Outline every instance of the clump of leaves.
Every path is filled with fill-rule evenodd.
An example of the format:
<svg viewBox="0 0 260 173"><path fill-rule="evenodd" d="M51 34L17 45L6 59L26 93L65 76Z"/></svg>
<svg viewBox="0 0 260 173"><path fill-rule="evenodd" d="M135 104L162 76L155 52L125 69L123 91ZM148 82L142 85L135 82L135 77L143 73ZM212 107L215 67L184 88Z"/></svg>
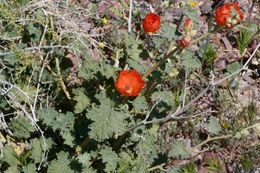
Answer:
<svg viewBox="0 0 260 173"><path fill-rule="evenodd" d="M259 34L260 30L259 29L259 25L253 23L249 23L246 29L241 29L239 32L239 34L236 39L237 44L238 48L239 51L242 56L245 52L245 51L249 44L255 36Z"/></svg>

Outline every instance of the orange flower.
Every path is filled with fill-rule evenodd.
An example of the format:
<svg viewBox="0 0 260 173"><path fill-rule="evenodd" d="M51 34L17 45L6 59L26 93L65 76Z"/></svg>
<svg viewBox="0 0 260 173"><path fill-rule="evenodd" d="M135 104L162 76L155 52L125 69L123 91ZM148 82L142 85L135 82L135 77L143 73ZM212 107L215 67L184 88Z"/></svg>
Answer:
<svg viewBox="0 0 260 173"><path fill-rule="evenodd" d="M146 33L153 32L157 32L160 27L160 18L157 14L153 13L150 13L146 15L144 20L143 21L143 28Z"/></svg>
<svg viewBox="0 0 260 173"><path fill-rule="evenodd" d="M144 85L145 84L140 73L139 73L135 70L124 70L119 73L119 76L115 84L115 85L117 89L121 94L121 95L126 96L137 96L140 92Z"/></svg>
<svg viewBox="0 0 260 173"><path fill-rule="evenodd" d="M215 15L215 19L216 23L220 26L226 26L230 28L231 27L235 24L239 22L244 19L245 15L243 11L239 7L237 2L233 2L235 3L228 3L221 6L216 9ZM236 13L237 14L232 14L232 8ZM233 15L235 16L232 16Z"/></svg>
<svg viewBox="0 0 260 173"><path fill-rule="evenodd" d="M184 49L185 48L189 46L191 39L192 38L186 37L181 38L183 39L177 40L177 42L179 45L180 46Z"/></svg>

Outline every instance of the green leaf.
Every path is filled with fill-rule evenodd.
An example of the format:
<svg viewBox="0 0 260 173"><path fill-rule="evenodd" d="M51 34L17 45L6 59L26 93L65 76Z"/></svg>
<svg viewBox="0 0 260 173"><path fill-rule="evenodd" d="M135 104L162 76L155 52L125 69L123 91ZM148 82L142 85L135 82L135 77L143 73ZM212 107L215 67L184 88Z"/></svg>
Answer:
<svg viewBox="0 0 260 173"><path fill-rule="evenodd" d="M29 163L31 164L29 164L25 166L24 165L22 169L24 173L36 173L37 172L36 169L37 169L35 165L36 164Z"/></svg>
<svg viewBox="0 0 260 173"><path fill-rule="evenodd" d="M41 120L42 120L44 124L53 128L53 130L69 131L73 129L74 122L75 118L73 114L74 113L68 112L66 114L60 113L56 111L52 108L48 108L50 109L42 109L38 111L38 115Z"/></svg>
<svg viewBox="0 0 260 173"><path fill-rule="evenodd" d="M96 171L92 168L90 168L84 167L82 171L80 172L83 173L96 173Z"/></svg>
<svg viewBox="0 0 260 173"><path fill-rule="evenodd" d="M192 50L188 50L188 52L187 50L183 56L181 56L181 64L184 66L185 70L189 71L193 71L199 68L201 68L201 63L197 57L195 57L194 52Z"/></svg>
<svg viewBox="0 0 260 173"><path fill-rule="evenodd" d="M185 158L189 156L190 154L186 147L188 145L183 141L181 140L177 140L175 141L173 146L169 152L169 156L172 157L176 157Z"/></svg>
<svg viewBox="0 0 260 173"><path fill-rule="evenodd" d="M147 133L144 137L139 144L138 147L140 151L140 155L143 155L146 161L147 159L149 162L153 162L155 158L156 158L158 157L157 152L156 143L157 139L156 132L155 134L149 133Z"/></svg>
<svg viewBox="0 0 260 173"><path fill-rule="evenodd" d="M92 109L90 109L85 116L93 121L90 125L89 127L91 130L89 133L90 137L98 141L102 141L111 137L114 135L119 135L125 132L126 128L126 124L124 121L126 118L130 116L128 112L120 111L116 111L114 110L112 101L109 98L108 100L107 96L103 93L98 96L98 98L101 104L99 105L93 105Z"/></svg>
<svg viewBox="0 0 260 173"><path fill-rule="evenodd" d="M91 159L91 155L88 153L83 153L85 154L80 154L77 158L78 162L82 164L82 166L86 167L90 167L92 163L90 160Z"/></svg>
<svg viewBox="0 0 260 173"><path fill-rule="evenodd" d="M175 100L174 102L175 97L173 93L171 92L173 91L168 91L164 90L166 91L158 91L153 93L151 97L153 102L158 102L160 103L156 106L156 110L157 109L161 112L166 111L170 109L175 107Z"/></svg>
<svg viewBox="0 0 260 173"><path fill-rule="evenodd" d="M70 133L72 132L66 131L61 131L60 133L62 137L64 140L64 144L69 145L71 147L75 146L74 145L74 143L75 137Z"/></svg>
<svg viewBox="0 0 260 173"><path fill-rule="evenodd" d="M104 148L106 149L102 149L100 152L101 156L102 154L102 159L105 164L106 162L105 172L114 172L117 166L117 163L119 159L117 154L113 151L112 150L111 148Z"/></svg>
<svg viewBox="0 0 260 173"><path fill-rule="evenodd" d="M127 53L129 57L135 60L136 60L140 59L140 55L142 51L139 47L139 45L135 44L131 45L133 46L127 48Z"/></svg>
<svg viewBox="0 0 260 173"><path fill-rule="evenodd" d="M199 10L195 8L194 9L190 8L184 8L183 13L186 17L187 16L192 19L193 23L196 23L198 21L199 17Z"/></svg>
<svg viewBox="0 0 260 173"><path fill-rule="evenodd" d="M12 166L16 167L16 166L19 162L18 158L17 160L18 157L16 153L13 148L9 145L6 145L3 150L3 156L2 160L6 162L12 167Z"/></svg>
<svg viewBox="0 0 260 173"><path fill-rule="evenodd" d="M181 171L180 167L175 167L171 169L166 173L180 173Z"/></svg>
<svg viewBox="0 0 260 173"><path fill-rule="evenodd" d="M132 32L130 33L126 33L125 36L125 40L126 52L127 54L130 58L138 61L140 59L140 55L142 51L139 47L140 44L142 44L141 40L137 39L134 33Z"/></svg>
<svg viewBox="0 0 260 173"><path fill-rule="evenodd" d="M157 37L153 37L152 40L155 45L156 50L157 49L158 49L162 48L160 47L164 45L165 41L163 38Z"/></svg>
<svg viewBox="0 0 260 173"><path fill-rule="evenodd" d="M133 164L133 161L129 153L123 151L123 153L122 151L119 155L120 159L118 162L118 173L122 173L127 172L131 169L131 165Z"/></svg>
<svg viewBox="0 0 260 173"><path fill-rule="evenodd" d="M14 66L15 64L19 62L20 58L19 60L18 54L17 56L14 52L13 54L7 55L3 57L4 62L10 65L10 66Z"/></svg>
<svg viewBox="0 0 260 173"><path fill-rule="evenodd" d="M132 105L133 103L134 109L136 112L140 112L147 111L148 109L148 105L146 101L144 96L139 96L133 101Z"/></svg>
<svg viewBox="0 0 260 173"><path fill-rule="evenodd" d="M243 168L246 172L251 172L254 168L254 162L247 156L243 156L242 158L241 156L240 162Z"/></svg>
<svg viewBox="0 0 260 173"><path fill-rule="evenodd" d="M76 88L78 89L73 89L73 93L75 96L74 95L73 100L74 100L78 103L76 103L74 112L77 113L81 113L84 109L90 105L90 101L89 97L85 94L85 89L83 88Z"/></svg>
<svg viewBox="0 0 260 173"><path fill-rule="evenodd" d="M94 76L100 68L99 65L100 64L91 57L92 56L86 55L85 59L83 61L82 66L79 70L78 75L80 78L87 79L93 78Z"/></svg>
<svg viewBox="0 0 260 173"><path fill-rule="evenodd" d="M74 171L69 167L71 166L69 166L71 162L68 158L68 153L66 153L63 151L62 151L57 154L57 159L53 160L49 165L48 169L48 173L58 173L56 172L65 173L74 173Z"/></svg>
<svg viewBox="0 0 260 173"><path fill-rule="evenodd" d="M215 134L219 134L220 130L221 132L221 127L217 118L213 116L211 116L209 120L209 123L207 125L207 129L209 133Z"/></svg>
<svg viewBox="0 0 260 173"><path fill-rule="evenodd" d="M77 158L78 162L82 165L83 168L82 173L92 173L97 172L92 169L94 168L91 168L92 161L91 163L90 159L91 161L91 157L89 153L83 153L85 154L80 154Z"/></svg>
<svg viewBox="0 0 260 173"><path fill-rule="evenodd" d="M168 22L164 22L161 26L160 32L161 32L162 37L164 37L168 39L169 40L171 40L175 38L176 37L175 35L176 25L173 24Z"/></svg>
<svg viewBox="0 0 260 173"><path fill-rule="evenodd" d="M42 33L42 32L41 28L34 26L34 23L30 23L27 27L26 29L27 29L29 35L26 37L30 37L31 40L35 42L38 41L36 42L40 41Z"/></svg>
<svg viewBox="0 0 260 173"><path fill-rule="evenodd" d="M38 139L36 138L32 140L32 145L31 143L32 148L31 153L31 158L36 162L34 163L38 163L40 162L42 158L42 154L43 150L42 151L41 141Z"/></svg>
<svg viewBox="0 0 260 173"><path fill-rule="evenodd" d="M50 109L42 109L38 111L38 117L42 120L44 124L50 127L55 131L56 130L60 130L60 133L65 141L64 143L72 147L73 147L74 144L72 142L74 137L70 133L74 131L74 124L75 118L73 114L74 113L68 112L65 114L60 113L56 111L52 108L48 108Z"/></svg>
<svg viewBox="0 0 260 173"><path fill-rule="evenodd" d="M19 167L13 166L9 167L4 173L20 173L20 172L18 168Z"/></svg>
<svg viewBox="0 0 260 173"><path fill-rule="evenodd" d="M113 79L116 75L116 72L112 65L103 63L102 64L101 70L100 70L103 75L105 75L106 79L108 79L112 77Z"/></svg>
<svg viewBox="0 0 260 173"><path fill-rule="evenodd" d="M198 54L199 52L200 57L204 58L203 59L203 61L204 61L208 64L212 64L216 58L217 56L216 51L213 47L212 44L208 43L204 45L203 45L199 51Z"/></svg>
<svg viewBox="0 0 260 173"><path fill-rule="evenodd" d="M130 67L136 70L141 73L143 73L147 70L148 66L149 65L145 64L145 62L141 60L129 59L126 60L126 61L129 65Z"/></svg>
<svg viewBox="0 0 260 173"><path fill-rule="evenodd" d="M34 163L38 163L41 162L43 155L43 146L44 144L42 139L35 138L31 140L31 153L30 158L34 160ZM45 139L46 145L46 150L49 151L52 147L54 145L54 141L53 143L52 138L47 138Z"/></svg>
<svg viewBox="0 0 260 173"><path fill-rule="evenodd" d="M24 5L30 2L32 0L17 0L15 1L21 5Z"/></svg>
<svg viewBox="0 0 260 173"><path fill-rule="evenodd" d="M14 135L18 138L26 138L30 137L30 133L35 131L35 129L32 125L31 123L26 117L18 116L18 117L12 120L10 124L10 128L13 132Z"/></svg>
<svg viewBox="0 0 260 173"><path fill-rule="evenodd" d="M235 63L229 64L227 67L227 72L231 74L235 72L241 68L242 68L242 65L240 63L236 62Z"/></svg>
<svg viewBox="0 0 260 173"><path fill-rule="evenodd" d="M253 37L254 33L255 32L251 32L247 29L241 29L239 33L239 37L237 39L237 43L239 51L241 55L243 54L246 48L251 41Z"/></svg>
<svg viewBox="0 0 260 173"><path fill-rule="evenodd" d="M148 164L146 160L148 158L146 158L142 155L138 155L138 159L137 157L136 160L135 160L133 165L132 166L132 170L128 172L133 173L149 173L149 171L147 165Z"/></svg>
<svg viewBox="0 0 260 173"><path fill-rule="evenodd" d="M182 173L196 173L196 164L192 161L190 161L190 162L182 167L181 170Z"/></svg>
<svg viewBox="0 0 260 173"><path fill-rule="evenodd" d="M218 159L206 159L205 162L206 166L207 164L206 168L208 171L213 172L223 172L223 168L221 164Z"/></svg>

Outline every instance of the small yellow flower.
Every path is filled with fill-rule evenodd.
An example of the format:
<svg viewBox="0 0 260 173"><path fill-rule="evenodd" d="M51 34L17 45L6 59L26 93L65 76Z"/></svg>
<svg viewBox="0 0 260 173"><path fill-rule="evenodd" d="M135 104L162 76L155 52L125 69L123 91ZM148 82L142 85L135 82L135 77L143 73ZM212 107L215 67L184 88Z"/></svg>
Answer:
<svg viewBox="0 0 260 173"><path fill-rule="evenodd" d="M191 8L195 8L198 7L198 2L192 0L188 0L188 4Z"/></svg>
<svg viewBox="0 0 260 173"><path fill-rule="evenodd" d="M99 42L98 46L103 49L103 47L104 49L106 45L102 42Z"/></svg>
<svg viewBox="0 0 260 173"><path fill-rule="evenodd" d="M103 17L101 20L101 23L104 25L108 24L109 20L108 21L107 17Z"/></svg>

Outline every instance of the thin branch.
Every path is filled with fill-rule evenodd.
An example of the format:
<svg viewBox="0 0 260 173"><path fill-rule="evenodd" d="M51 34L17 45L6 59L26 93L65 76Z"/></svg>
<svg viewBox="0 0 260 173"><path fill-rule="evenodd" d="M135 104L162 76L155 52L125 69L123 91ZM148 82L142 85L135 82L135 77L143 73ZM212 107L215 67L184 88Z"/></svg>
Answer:
<svg viewBox="0 0 260 173"><path fill-rule="evenodd" d="M133 0L130 0L130 6L129 10L128 23L128 32L131 32L131 24L132 16L133 4Z"/></svg>
<svg viewBox="0 0 260 173"><path fill-rule="evenodd" d="M45 69L45 65L47 64L44 62L48 60L47 59L49 54L49 52L46 56L45 60L44 59L42 66L39 77L37 86L36 91L35 98L34 99L33 110L37 110L36 109L37 100L39 92L40 84L44 69Z"/></svg>
<svg viewBox="0 0 260 173"><path fill-rule="evenodd" d="M185 71L185 75L184 88L184 92L183 96L182 107L186 106L185 105L185 101L187 92L187 71Z"/></svg>
<svg viewBox="0 0 260 173"><path fill-rule="evenodd" d="M149 117L151 113L155 107L157 104L158 106L159 101L156 101L148 112L147 111L146 117L143 121L144 124L146 124Z"/></svg>
<svg viewBox="0 0 260 173"><path fill-rule="evenodd" d="M62 78L60 67L58 58L56 56L55 58L56 66L57 70L57 74L59 82L63 91L65 94L67 98L67 99L71 100L71 97L64 82Z"/></svg>
<svg viewBox="0 0 260 173"><path fill-rule="evenodd" d="M229 138L235 135L233 134L227 134L229 135L224 135L220 136L212 137L209 136L206 140L193 147L192 150L198 149L200 147L212 141L216 140ZM256 123L243 129L239 131L238 132L238 133L242 133L243 131L248 130L255 128L260 124L258 123Z"/></svg>
<svg viewBox="0 0 260 173"><path fill-rule="evenodd" d="M169 53L164 56L166 57L164 57L158 62L147 70L142 77L144 79L146 79L151 73L151 72L161 65L168 59L170 58L177 53L181 51L179 48L176 48L174 49Z"/></svg>
<svg viewBox="0 0 260 173"><path fill-rule="evenodd" d="M42 49L47 49L62 48L67 48L67 46L57 45L53 45L51 46L42 46L28 47L23 49L19 49L16 51L30 51ZM6 52L0 53L0 56L4 56L16 53L13 51L11 52Z"/></svg>

